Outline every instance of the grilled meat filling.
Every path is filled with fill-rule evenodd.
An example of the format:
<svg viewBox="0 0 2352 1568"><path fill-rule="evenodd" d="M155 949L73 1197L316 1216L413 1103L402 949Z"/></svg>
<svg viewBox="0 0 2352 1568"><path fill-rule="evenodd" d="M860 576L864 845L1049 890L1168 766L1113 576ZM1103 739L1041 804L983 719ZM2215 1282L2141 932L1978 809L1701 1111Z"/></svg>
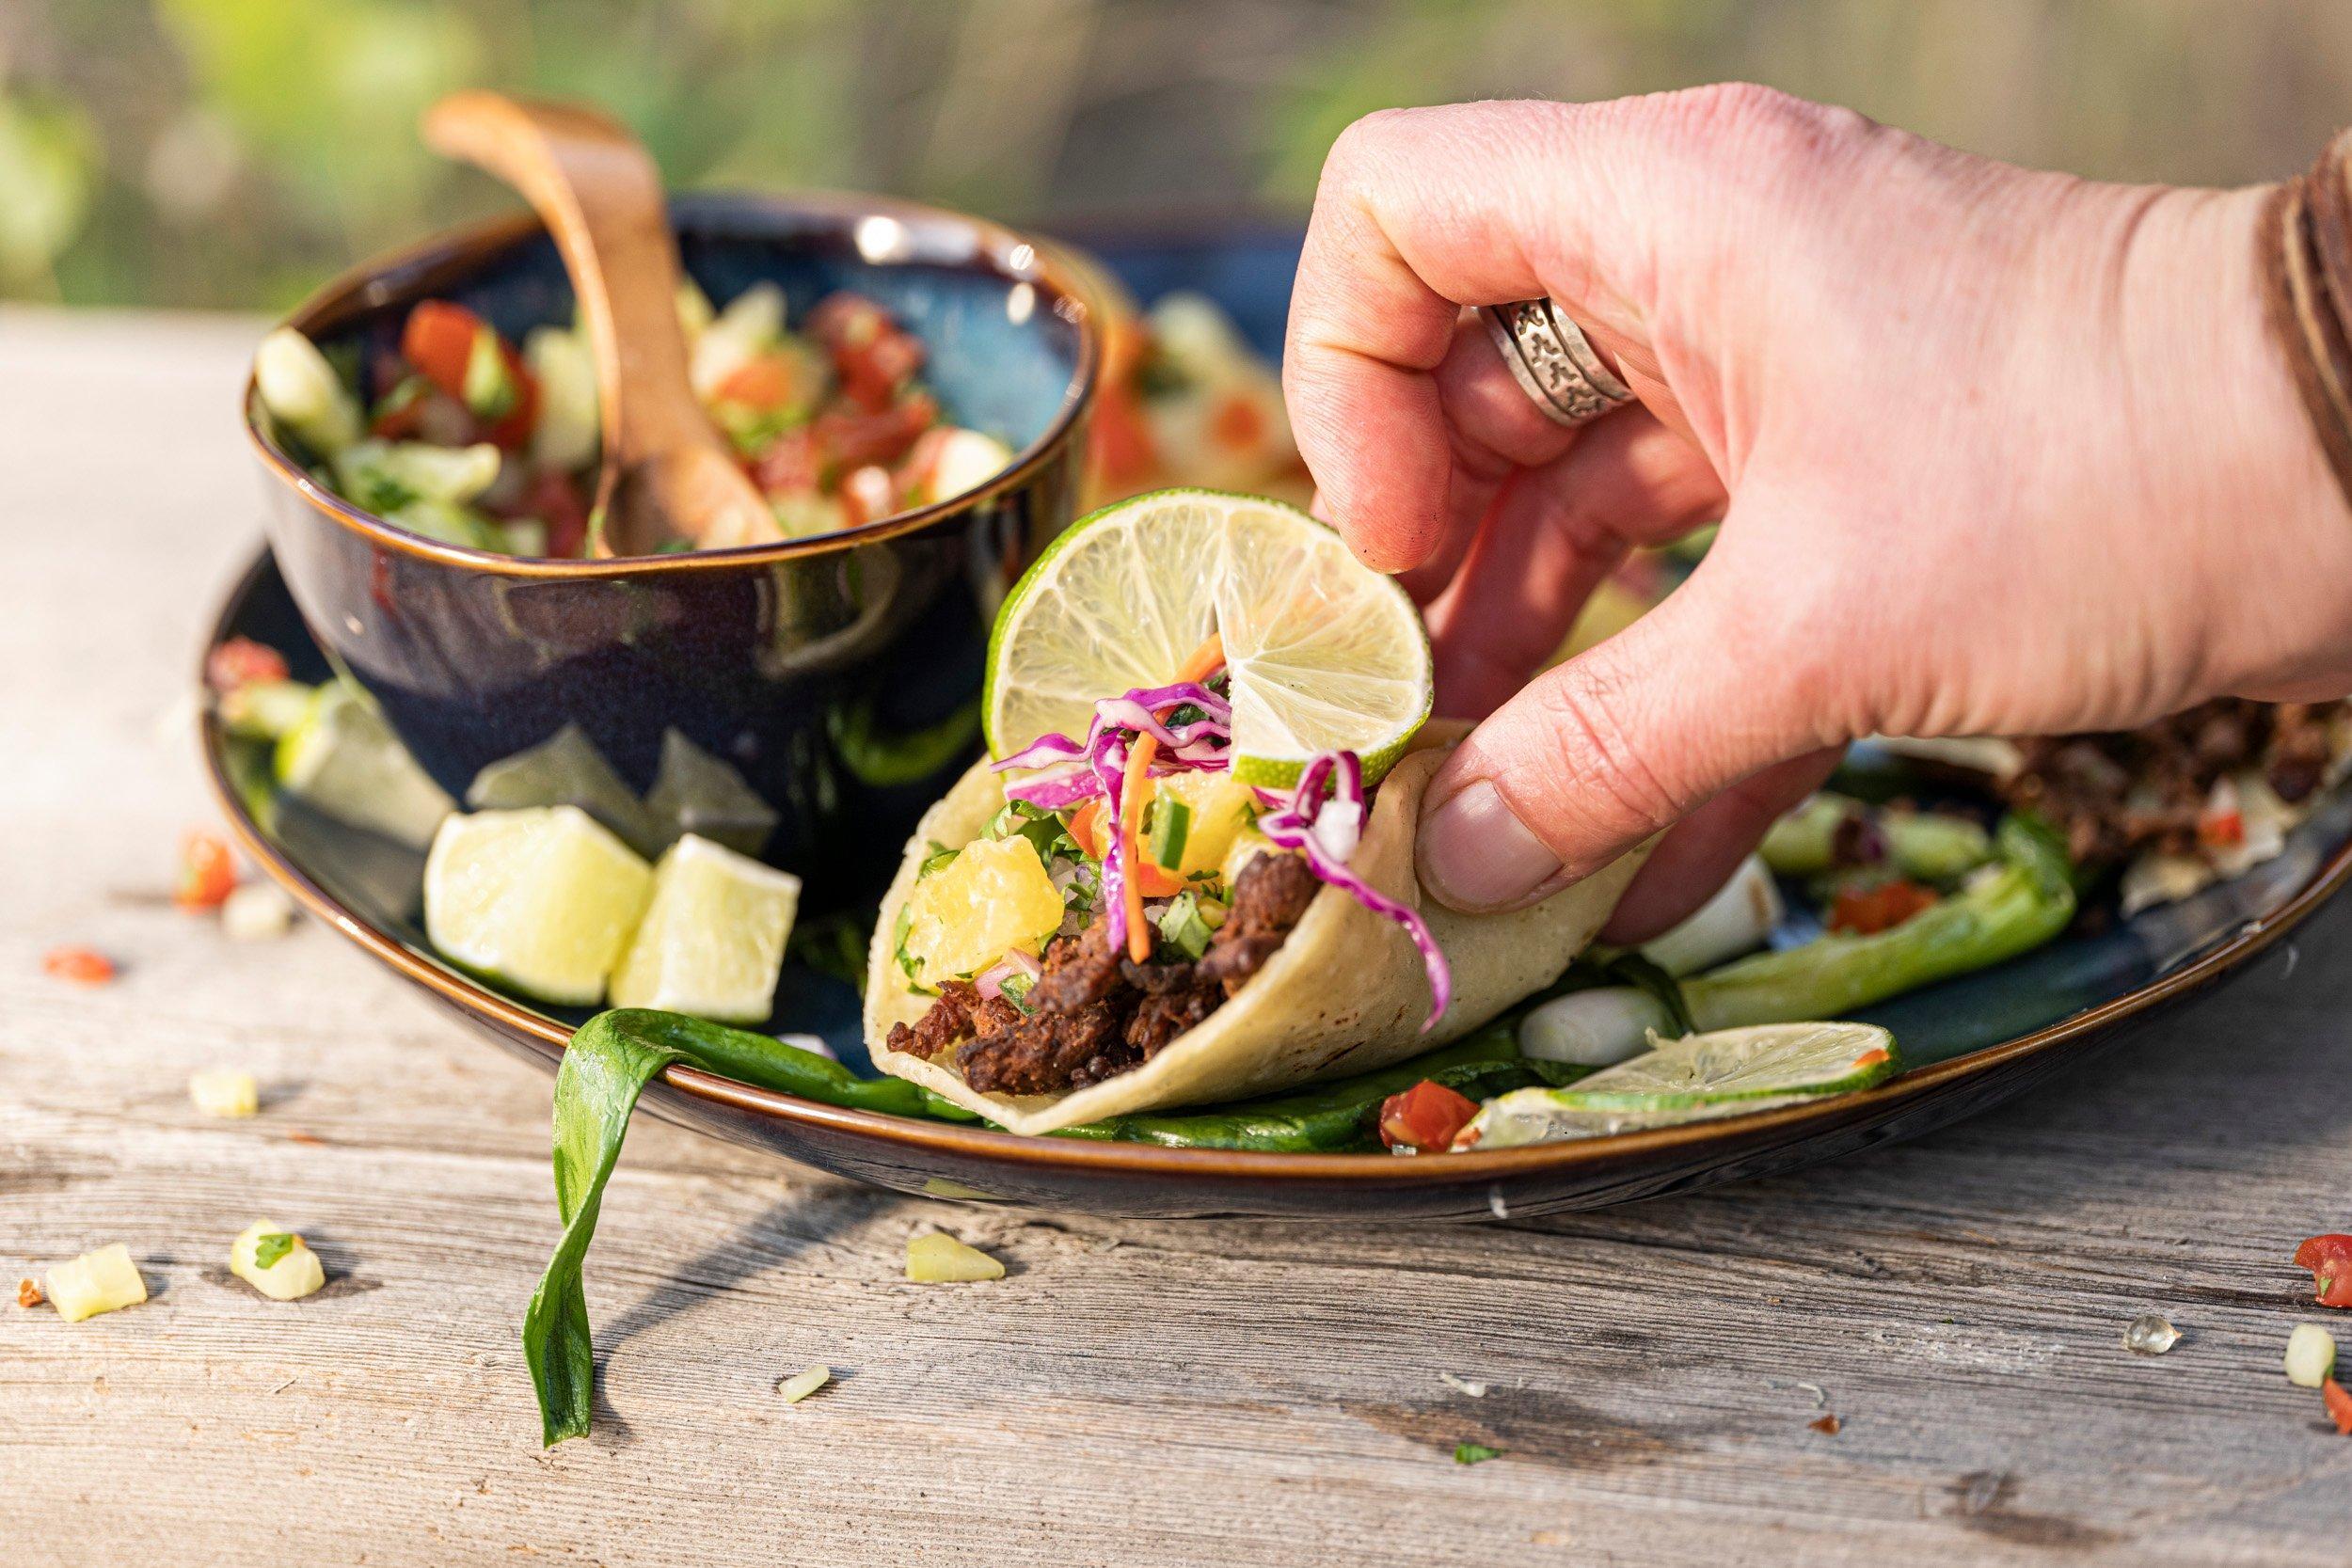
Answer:
<svg viewBox="0 0 2352 1568"><path fill-rule="evenodd" d="M1026 1012L1005 998L982 999L968 982L949 982L930 1010L914 1024L894 1024L887 1047L933 1059L966 1040L955 1061L968 1083L979 1092L1021 1095L1060 1092L1097 1083L1145 1063L1176 1037L1199 1025L1263 967L1281 944L1322 886L1302 857L1266 853L1248 863L1235 880L1230 911L1198 963L1162 955L1163 940L1154 935L1152 960L1137 965L1110 945L1107 924L1099 920L1076 935L1059 938L1044 951L1041 974L1026 995Z"/></svg>
<svg viewBox="0 0 2352 1568"><path fill-rule="evenodd" d="M2008 805L2035 814L2064 836L2069 854L2079 866L2120 865L2150 851L2186 855L2198 851L2200 822L2217 781L2250 769L2260 772L2276 795L2291 805L2308 800L2327 779L2333 754L2331 729L2347 706L2344 702L2276 705L2222 698L2135 731L2050 736L2021 740L2026 766L2000 789Z"/></svg>

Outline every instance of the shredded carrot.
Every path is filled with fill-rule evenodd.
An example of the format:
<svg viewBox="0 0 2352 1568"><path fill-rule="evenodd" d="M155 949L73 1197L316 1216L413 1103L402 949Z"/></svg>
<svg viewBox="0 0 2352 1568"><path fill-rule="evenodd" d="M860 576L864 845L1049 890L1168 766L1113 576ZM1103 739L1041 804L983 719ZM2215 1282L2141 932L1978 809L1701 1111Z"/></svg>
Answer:
<svg viewBox="0 0 2352 1568"><path fill-rule="evenodd" d="M1126 940L1129 958L1137 964L1147 960L1150 953L1150 928L1143 919L1143 880L1136 872L1139 864L1138 835L1143 806L1150 791L1149 768L1156 753L1157 738L1148 734L1138 736L1128 758L1119 803L1119 830L1121 864L1128 874L1123 878L1122 899L1126 920ZM1174 678L1179 682L1202 682L1225 664L1220 634L1214 632L1186 660Z"/></svg>

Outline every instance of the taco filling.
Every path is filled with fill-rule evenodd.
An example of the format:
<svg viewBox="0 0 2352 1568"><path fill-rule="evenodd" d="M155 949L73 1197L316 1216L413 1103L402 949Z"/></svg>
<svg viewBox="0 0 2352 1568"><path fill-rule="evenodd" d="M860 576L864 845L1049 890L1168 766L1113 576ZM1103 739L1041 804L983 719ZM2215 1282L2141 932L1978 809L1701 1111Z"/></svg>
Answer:
<svg viewBox="0 0 2352 1568"><path fill-rule="evenodd" d="M1064 1093L1134 1069L1211 1017L1269 961L1327 884L1404 928L1422 956L1434 1001L1429 1022L1443 1013L1452 990L1446 960L1421 917L1349 871L1373 802L1356 754L1329 752L1311 759L1288 790L1248 785L1231 768L1232 713L1220 645L1212 636L1173 683L1100 701L1085 738L1049 733L997 764L1008 802L973 844L933 847L897 919L894 956L911 986L937 997L918 1019L891 1025L886 1049L952 1065L975 1092L1023 1096Z"/></svg>

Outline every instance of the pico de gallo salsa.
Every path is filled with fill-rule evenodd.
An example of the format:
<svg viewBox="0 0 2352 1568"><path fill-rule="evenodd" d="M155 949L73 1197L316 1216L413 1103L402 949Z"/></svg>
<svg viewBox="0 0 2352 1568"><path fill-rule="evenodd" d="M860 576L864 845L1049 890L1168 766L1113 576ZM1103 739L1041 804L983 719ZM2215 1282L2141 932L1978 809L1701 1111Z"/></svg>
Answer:
<svg viewBox="0 0 2352 1568"><path fill-rule="evenodd" d="M592 506L599 445L598 395L593 358L582 328L541 325L515 343L463 304L428 299L407 312L394 350L366 369L337 362L292 327L272 332L256 355L256 392L275 433L333 492L401 527L441 541L520 556L574 558L594 552ZM845 291L827 297L789 328L782 290L762 282L717 311L691 282L679 302L694 391L774 513L774 539L834 532L964 493L1002 471L1013 455L1001 439L950 423L922 378L925 346L875 301Z"/></svg>

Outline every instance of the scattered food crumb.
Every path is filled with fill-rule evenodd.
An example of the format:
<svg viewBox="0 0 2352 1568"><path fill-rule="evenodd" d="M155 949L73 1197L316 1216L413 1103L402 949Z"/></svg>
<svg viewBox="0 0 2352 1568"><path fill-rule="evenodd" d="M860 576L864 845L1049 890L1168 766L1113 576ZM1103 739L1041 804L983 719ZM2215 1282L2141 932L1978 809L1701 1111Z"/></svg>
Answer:
<svg viewBox="0 0 2352 1568"><path fill-rule="evenodd" d="M2146 1313L2135 1319L2127 1327L2122 1338L2123 1348L2136 1354L2159 1356L2168 1353L2183 1338L2182 1332L2161 1314Z"/></svg>
<svg viewBox="0 0 2352 1568"><path fill-rule="evenodd" d="M2348 1393L2340 1383L2330 1377L2322 1386L2323 1401L2328 1413L2334 1422L2340 1433L2352 1435L2352 1393Z"/></svg>
<svg viewBox="0 0 2352 1568"><path fill-rule="evenodd" d="M41 1306L47 1299L39 1283L31 1278L23 1278L20 1282L17 1291L17 1304L22 1308L30 1308Z"/></svg>
<svg viewBox="0 0 2352 1568"><path fill-rule="evenodd" d="M45 1294L66 1322L75 1322L147 1301L145 1283L123 1243L114 1243L83 1255L47 1271Z"/></svg>
<svg viewBox="0 0 2352 1568"><path fill-rule="evenodd" d="M1842 1430L1842 1422L1835 1413L1826 1413L1807 1423L1810 1430L1829 1435L1836 1435Z"/></svg>
<svg viewBox="0 0 2352 1568"><path fill-rule="evenodd" d="M198 1113L214 1117L244 1117L253 1116L258 1111L258 1083L251 1073L230 1069L203 1069L190 1075L188 1087L191 1100Z"/></svg>
<svg viewBox="0 0 2352 1568"><path fill-rule="evenodd" d="M1792 1386L1801 1390L1808 1393L1812 1396L1816 1409L1826 1408L1827 1402L1826 1391L1821 1386L1808 1382L1798 1382Z"/></svg>
<svg viewBox="0 0 2352 1568"><path fill-rule="evenodd" d="M1439 1378L1447 1386L1470 1398L1482 1398L1488 1392L1488 1386L1484 1382L1462 1378L1449 1371L1440 1371Z"/></svg>
<svg viewBox="0 0 2352 1568"><path fill-rule="evenodd" d="M298 1379L298 1373L289 1377L270 1391L273 1396L284 1392L286 1388L291 1387Z"/></svg>
<svg viewBox="0 0 2352 1568"><path fill-rule="evenodd" d="M250 1226L232 1242L230 1261L230 1272L265 1296L278 1301L294 1301L316 1292L326 1283L322 1263L301 1236L265 1220Z"/></svg>
<svg viewBox="0 0 2352 1568"><path fill-rule="evenodd" d="M975 1282L1001 1278L1006 1271L1001 1261L942 1232L931 1232L911 1238L908 1242L905 1271L908 1280L924 1283Z"/></svg>
<svg viewBox="0 0 2352 1568"><path fill-rule="evenodd" d="M823 1365L814 1365L800 1372L782 1379L776 1384L776 1391L787 1404L798 1403L829 1383L833 1375L831 1368Z"/></svg>
<svg viewBox="0 0 2352 1568"><path fill-rule="evenodd" d="M238 878L234 859L226 842L215 833L195 829L183 836L179 871L174 889L174 900L183 910L199 912L219 909L236 889Z"/></svg>
<svg viewBox="0 0 2352 1568"><path fill-rule="evenodd" d="M1453 1454L1456 1465L1472 1465L1501 1457L1502 1450L1478 1443L1465 1442L1456 1445Z"/></svg>
<svg viewBox="0 0 2352 1568"><path fill-rule="evenodd" d="M2337 1346L2329 1331L2317 1323L2297 1324L2290 1334L2284 1357L2284 1366L2289 1381L2299 1387L2321 1388L2330 1378L2337 1355Z"/></svg>
<svg viewBox="0 0 2352 1568"><path fill-rule="evenodd" d="M295 909L286 893L272 883L257 882L236 888L220 906L224 935L234 942L262 942L283 937L291 928Z"/></svg>
<svg viewBox="0 0 2352 1568"><path fill-rule="evenodd" d="M51 949L42 957L43 971L51 976L91 985L111 982L117 975L117 967L111 958L94 949L82 946L66 945Z"/></svg>
<svg viewBox="0 0 2352 1568"><path fill-rule="evenodd" d="M330 1147L328 1140L308 1132L296 1130L286 1133L286 1141L307 1147Z"/></svg>

